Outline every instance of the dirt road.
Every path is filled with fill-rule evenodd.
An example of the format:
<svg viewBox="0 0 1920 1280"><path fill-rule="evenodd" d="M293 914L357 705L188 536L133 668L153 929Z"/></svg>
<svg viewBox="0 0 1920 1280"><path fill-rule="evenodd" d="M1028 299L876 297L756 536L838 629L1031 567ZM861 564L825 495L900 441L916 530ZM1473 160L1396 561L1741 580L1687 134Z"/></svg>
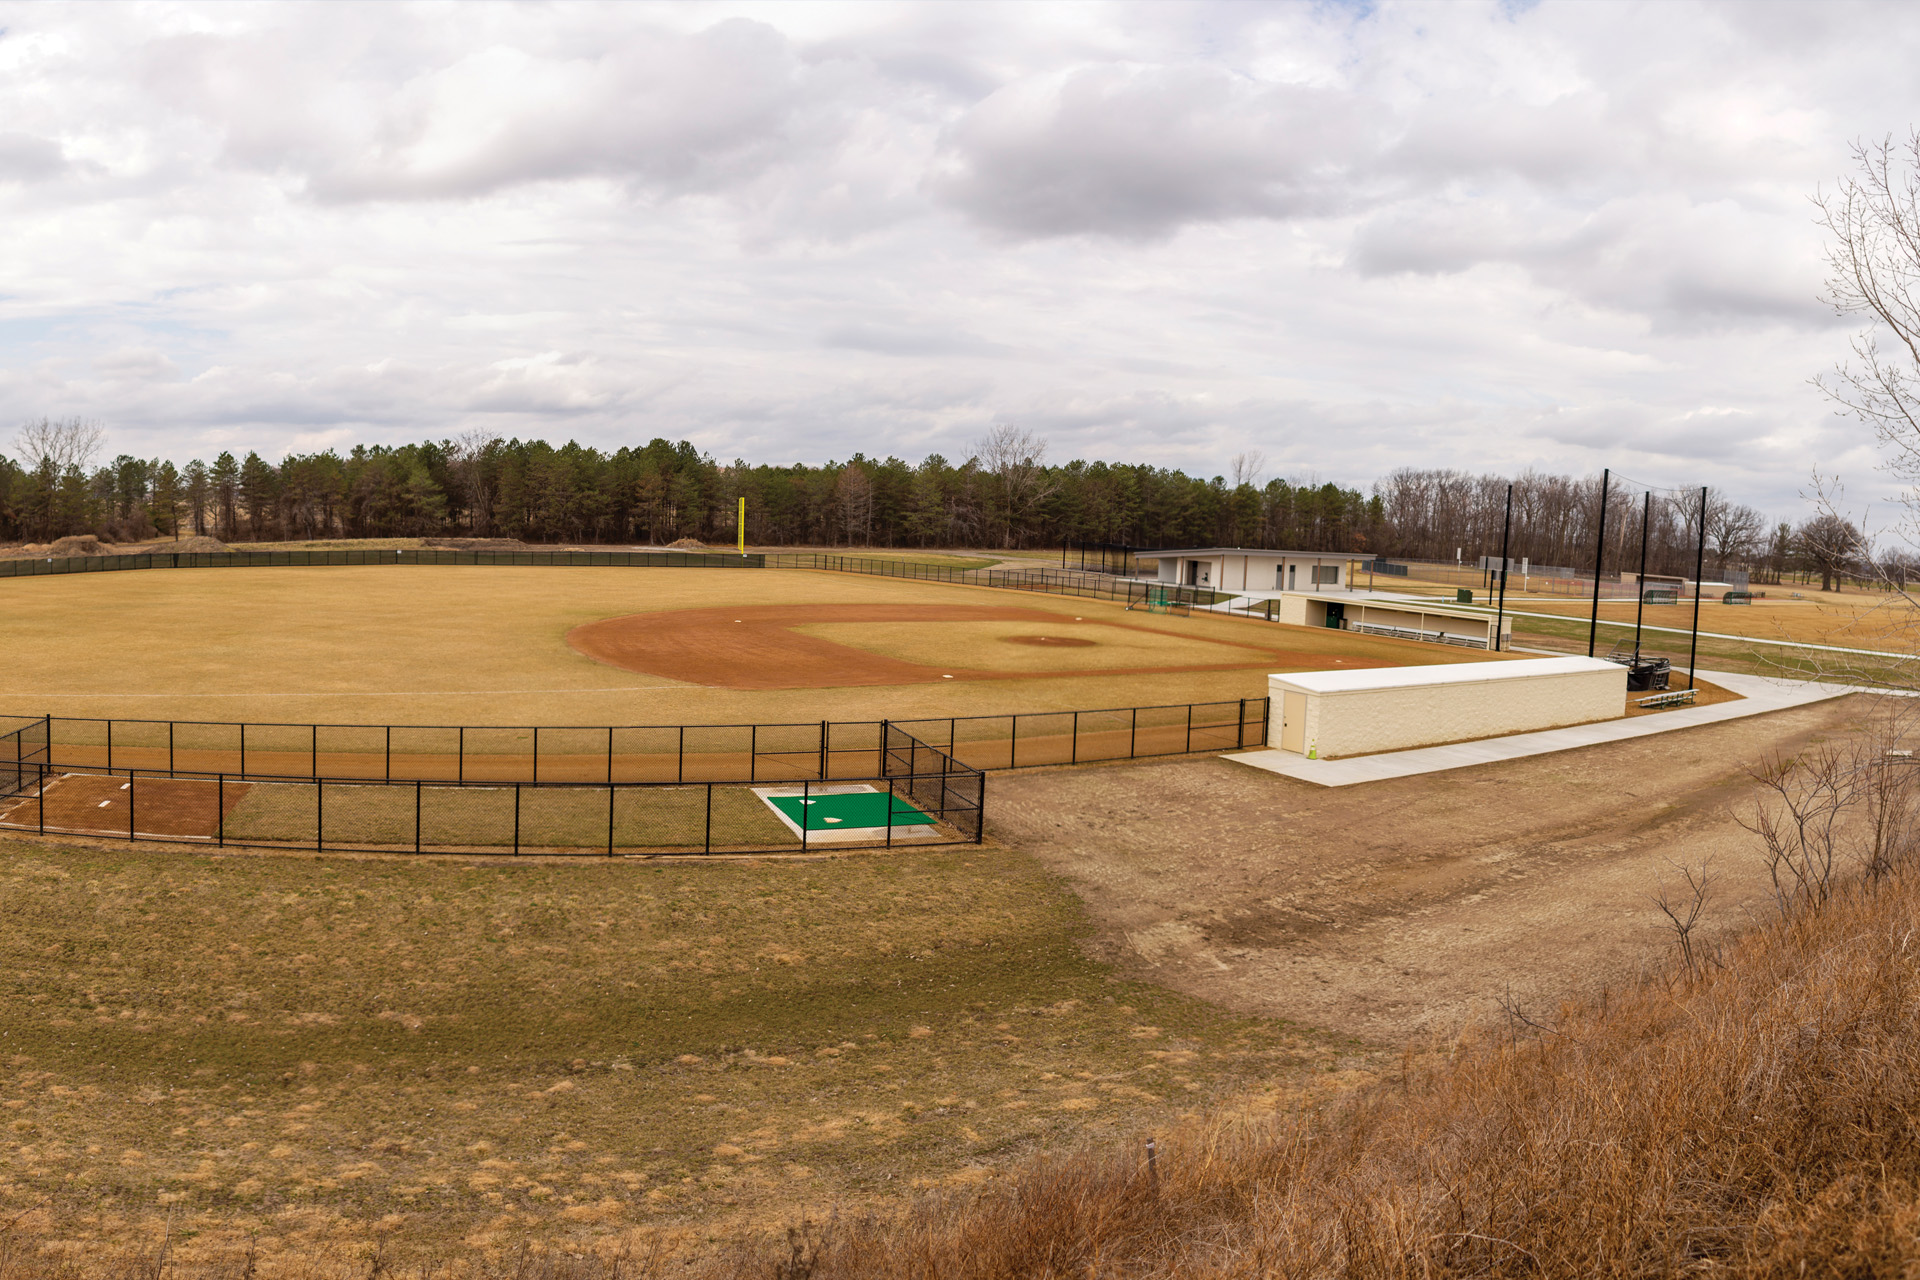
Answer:
<svg viewBox="0 0 1920 1280"><path fill-rule="evenodd" d="M1242 1010L1297 1020L1385 1044L1496 1012L1504 997L1535 1013L1624 978L1672 946L1652 897L1681 885L1676 865L1710 863L1714 882L1706 924L1724 930L1771 909L1763 866L1734 814L1754 794L1746 770L1766 756L1850 729L1871 704L1854 698L1576 751L1355 787L1324 789L1215 758L1001 775L992 780L991 834L1034 855L1071 881L1099 928L1092 945L1102 958L1175 989Z"/></svg>

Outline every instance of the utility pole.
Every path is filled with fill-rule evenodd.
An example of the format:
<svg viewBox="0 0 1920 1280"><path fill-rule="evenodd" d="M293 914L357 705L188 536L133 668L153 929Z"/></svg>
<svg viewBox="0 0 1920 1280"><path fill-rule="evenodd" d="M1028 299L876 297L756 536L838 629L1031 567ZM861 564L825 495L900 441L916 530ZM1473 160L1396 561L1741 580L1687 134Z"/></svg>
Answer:
<svg viewBox="0 0 1920 1280"><path fill-rule="evenodd" d="M1598 607L1600 596L1600 581L1604 552L1607 503L1610 469L1603 469L1603 476L1599 499L1598 530L1594 571L1594 582L1590 623L1588 656L1593 658L1596 645Z"/></svg>

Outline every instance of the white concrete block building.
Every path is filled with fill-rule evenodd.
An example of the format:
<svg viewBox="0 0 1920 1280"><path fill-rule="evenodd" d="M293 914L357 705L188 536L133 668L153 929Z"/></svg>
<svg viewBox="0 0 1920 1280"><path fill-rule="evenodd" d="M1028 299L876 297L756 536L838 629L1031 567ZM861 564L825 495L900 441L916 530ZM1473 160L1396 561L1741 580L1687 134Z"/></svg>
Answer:
<svg viewBox="0 0 1920 1280"><path fill-rule="evenodd" d="M1618 718L1625 714L1626 667L1586 656L1270 675L1269 745L1284 751L1338 758L1543 730Z"/></svg>
<svg viewBox="0 0 1920 1280"><path fill-rule="evenodd" d="M1346 589L1351 556L1340 553L1319 553L1282 550L1248 550L1237 548L1197 548L1134 553L1142 561L1158 561L1157 581L1228 592L1312 591Z"/></svg>

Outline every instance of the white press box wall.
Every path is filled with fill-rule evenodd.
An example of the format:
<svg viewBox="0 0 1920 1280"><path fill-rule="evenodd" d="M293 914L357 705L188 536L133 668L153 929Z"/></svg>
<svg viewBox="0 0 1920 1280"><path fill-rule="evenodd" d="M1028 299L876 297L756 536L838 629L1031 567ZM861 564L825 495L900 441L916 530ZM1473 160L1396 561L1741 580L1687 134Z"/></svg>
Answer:
<svg viewBox="0 0 1920 1280"><path fill-rule="evenodd" d="M1313 748L1321 758L1354 756L1574 725L1622 717L1625 709L1626 667L1597 658L1569 657L1344 671L1269 675L1271 713L1268 746L1304 754Z"/></svg>

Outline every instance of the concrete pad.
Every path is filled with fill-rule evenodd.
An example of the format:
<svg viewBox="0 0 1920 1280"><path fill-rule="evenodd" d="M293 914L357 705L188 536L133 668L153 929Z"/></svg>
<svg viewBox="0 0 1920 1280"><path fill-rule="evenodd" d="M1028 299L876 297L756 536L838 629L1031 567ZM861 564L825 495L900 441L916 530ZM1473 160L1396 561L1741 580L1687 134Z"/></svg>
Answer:
<svg viewBox="0 0 1920 1280"><path fill-rule="evenodd" d="M1742 696L1741 700L1712 706L1665 711L1658 714L1446 745L1333 760L1309 760L1299 755L1271 748L1223 754L1225 759L1320 786L1336 787L1417 775L1585 747L1777 711L1860 692L1886 692L1845 685L1781 680L1747 675L1701 671L1700 678Z"/></svg>

